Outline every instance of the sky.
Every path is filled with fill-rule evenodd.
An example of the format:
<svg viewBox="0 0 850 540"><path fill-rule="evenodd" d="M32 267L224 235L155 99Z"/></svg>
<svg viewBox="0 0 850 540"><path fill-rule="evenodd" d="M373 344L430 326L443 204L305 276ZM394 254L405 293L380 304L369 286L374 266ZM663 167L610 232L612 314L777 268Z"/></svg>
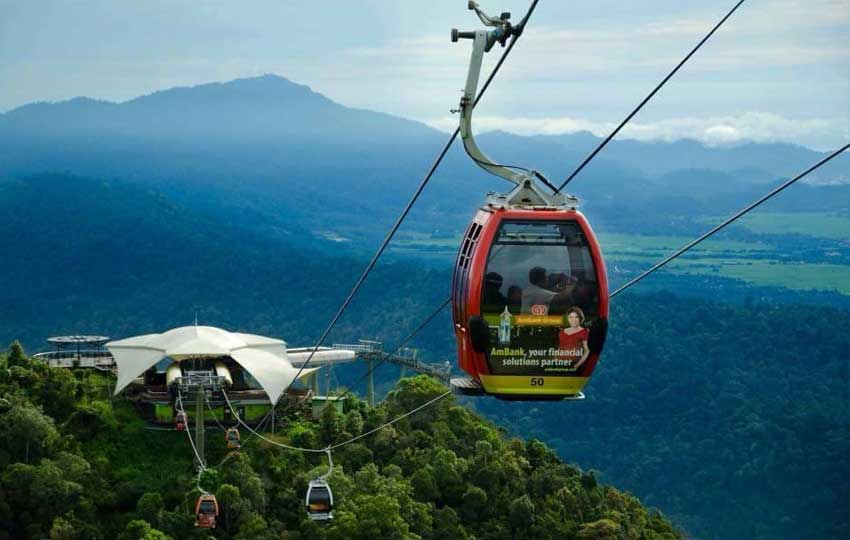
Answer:
<svg viewBox="0 0 850 540"><path fill-rule="evenodd" d="M457 106L467 69L471 42L450 43L449 29L473 30L481 26L462 0L401 1L397 0L287 0L242 2L222 1L140 0L0 1L0 113L33 101L58 101L80 96L119 102L167 88L274 73L308 86L340 103L420 120L440 129L453 130L457 120L449 111ZM618 136L644 140L693 138L712 145L749 141L786 141L828 151L850 140L850 0L746 0L739 10ZM476 112L476 131L498 129L523 134L590 131L603 136L625 117L734 4L732 0L583 1L541 0L526 31ZM479 3L491 14L509 10L518 21L527 8L529 0L485 0ZM489 53L485 70L494 64L500 50Z"/></svg>

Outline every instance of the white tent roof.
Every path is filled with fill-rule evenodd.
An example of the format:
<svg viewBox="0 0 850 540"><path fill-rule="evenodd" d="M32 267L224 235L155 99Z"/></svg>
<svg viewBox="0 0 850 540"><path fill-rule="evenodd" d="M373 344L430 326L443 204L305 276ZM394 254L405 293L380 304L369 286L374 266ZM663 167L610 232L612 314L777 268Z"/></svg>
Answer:
<svg viewBox="0 0 850 540"><path fill-rule="evenodd" d="M209 326L189 326L173 329L161 334L149 334L110 342L105 345L113 355L118 369L118 379L115 391L116 395L134 379L164 358L169 357L177 361L187 358L229 356L246 370L258 381L273 403L276 403L282 393L294 380L298 370L288 361L286 343L282 340L256 335L232 332ZM298 378L311 374L318 368L309 368L302 371Z"/></svg>

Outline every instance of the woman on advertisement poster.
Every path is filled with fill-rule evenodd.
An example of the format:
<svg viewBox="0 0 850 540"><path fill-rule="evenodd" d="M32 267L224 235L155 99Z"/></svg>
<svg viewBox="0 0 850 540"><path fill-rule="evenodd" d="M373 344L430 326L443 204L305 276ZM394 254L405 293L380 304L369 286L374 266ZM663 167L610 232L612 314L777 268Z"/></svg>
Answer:
<svg viewBox="0 0 850 540"><path fill-rule="evenodd" d="M559 332L559 347L561 356L572 360L573 369L578 373L590 354L587 340L590 332L583 325L585 318L583 311L578 307L573 306L569 309L565 317L568 325Z"/></svg>

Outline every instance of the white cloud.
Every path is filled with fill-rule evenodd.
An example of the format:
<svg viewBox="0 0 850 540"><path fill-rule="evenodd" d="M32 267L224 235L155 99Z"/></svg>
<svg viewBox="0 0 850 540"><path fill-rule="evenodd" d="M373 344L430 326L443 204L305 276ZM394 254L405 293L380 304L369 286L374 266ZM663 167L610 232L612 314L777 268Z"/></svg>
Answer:
<svg viewBox="0 0 850 540"><path fill-rule="evenodd" d="M846 120L820 118L801 120L786 118L776 114L760 112L749 112L742 115L704 118L694 117L671 118L655 122L634 122L627 125L617 137L645 141L672 141L682 139L693 139L708 145L724 145L747 141L760 142L778 142L823 141L812 146L828 149L827 142L832 140L837 147L850 136ZM549 135L575 133L581 131L588 131L598 136L606 136L616 127L616 123L596 122L582 119L566 117L538 118L487 116L479 116L474 119L475 129L479 132L500 130L522 135L545 134ZM428 121L430 126L446 131L452 131L457 126L457 117L450 116Z"/></svg>
<svg viewBox="0 0 850 540"><path fill-rule="evenodd" d="M510 67L501 77L508 80L527 79L573 78L578 74L620 74L669 69L716 24L723 11L707 8L683 17L669 16L635 23L614 19L613 23L582 27L575 24L534 24L511 60ZM823 65L850 62L850 0L813 0L805 1L766 1L757 6L743 5L718 32L687 68L688 73L753 68ZM390 44L349 49L343 53L347 61L372 61L368 67L386 75L444 77L466 68L468 46L449 45L446 34L415 37ZM491 62L499 55L490 54L486 59Z"/></svg>

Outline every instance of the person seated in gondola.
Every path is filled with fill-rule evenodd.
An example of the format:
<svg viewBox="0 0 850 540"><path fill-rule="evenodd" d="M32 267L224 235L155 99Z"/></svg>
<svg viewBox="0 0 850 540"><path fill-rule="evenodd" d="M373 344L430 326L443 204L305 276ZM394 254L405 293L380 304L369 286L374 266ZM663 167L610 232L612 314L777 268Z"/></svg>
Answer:
<svg viewBox="0 0 850 540"><path fill-rule="evenodd" d="M545 315L549 314L549 308L551 304L559 305L568 300L571 294L572 288L565 285L562 291L552 291L547 288L548 283L547 272L545 268L539 267L533 267L529 272L529 279L530 285L523 290L522 295L522 313L526 314Z"/></svg>
<svg viewBox="0 0 850 540"><path fill-rule="evenodd" d="M510 313L517 314L521 312L522 300L522 288L516 285L512 285L508 288L507 295L507 305Z"/></svg>
<svg viewBox="0 0 850 540"><path fill-rule="evenodd" d="M577 285L577 281L575 277L562 272L549 275L547 279L547 289L556 293L558 295L549 303L549 315L558 315L566 313L567 309L575 304L574 299Z"/></svg>
<svg viewBox="0 0 850 540"><path fill-rule="evenodd" d="M592 307L598 303L598 287L594 282L584 279L580 279L573 290L572 295L572 305L579 308L593 321L594 311Z"/></svg>
<svg viewBox="0 0 850 540"><path fill-rule="evenodd" d="M501 293L501 288L503 284L503 278L498 272L488 272L485 276L482 293L482 302L485 307L485 311L497 313L502 311L508 302L507 297Z"/></svg>

